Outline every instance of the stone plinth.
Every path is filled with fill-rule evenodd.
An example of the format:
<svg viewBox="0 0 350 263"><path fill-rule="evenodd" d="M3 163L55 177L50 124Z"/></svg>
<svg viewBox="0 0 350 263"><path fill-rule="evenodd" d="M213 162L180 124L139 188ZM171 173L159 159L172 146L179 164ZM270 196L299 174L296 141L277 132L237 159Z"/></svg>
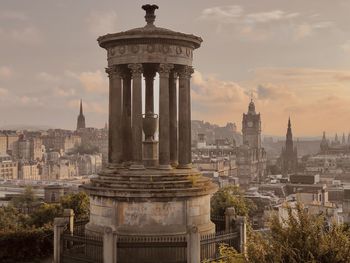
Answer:
<svg viewBox="0 0 350 263"><path fill-rule="evenodd" d="M114 170L110 169L103 172L95 179L91 179L91 184L82 186L90 195L91 208L90 215L90 221L86 228L95 234L102 233L104 227L111 227L120 235L182 235L186 234L187 226L196 226L200 234L215 233L215 226L210 220L210 195L216 190L216 186L207 178L202 176L196 169L190 169L165 171L156 169L151 169L135 171L125 170Z"/></svg>
<svg viewBox="0 0 350 263"><path fill-rule="evenodd" d="M158 142L156 141L144 141L143 144L143 162L145 167L157 167L158 165Z"/></svg>

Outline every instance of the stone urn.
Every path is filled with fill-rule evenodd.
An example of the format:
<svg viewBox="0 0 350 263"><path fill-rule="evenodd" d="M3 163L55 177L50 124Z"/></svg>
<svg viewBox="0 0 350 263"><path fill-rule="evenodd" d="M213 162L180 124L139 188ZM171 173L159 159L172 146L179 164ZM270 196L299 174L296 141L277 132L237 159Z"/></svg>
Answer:
<svg viewBox="0 0 350 263"><path fill-rule="evenodd" d="M143 129L145 136L145 141L152 141L154 140L154 136L158 128L158 115L153 113L154 112L149 112L145 114L143 114Z"/></svg>

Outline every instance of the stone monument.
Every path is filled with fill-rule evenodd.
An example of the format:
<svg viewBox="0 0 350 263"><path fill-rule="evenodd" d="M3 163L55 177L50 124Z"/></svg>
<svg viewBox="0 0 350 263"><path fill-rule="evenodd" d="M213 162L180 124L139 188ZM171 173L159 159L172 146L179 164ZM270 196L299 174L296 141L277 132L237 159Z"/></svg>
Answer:
<svg viewBox="0 0 350 263"><path fill-rule="evenodd" d="M147 12L145 18L147 23L144 27L132 29L127 31L105 35L98 38L99 45L107 51L108 66L106 70L109 77L109 164L99 175L88 184L82 186L90 195L90 220L86 227L87 231L94 234L102 234L105 228L109 227L119 236L181 236L195 229L201 234L215 233L215 226L210 219L210 197L218 188L191 165L191 116L190 79L193 72L192 63L194 50L200 47L202 39L196 36L172 31L154 25L156 5L145 5L141 7ZM154 100L154 78L159 74L159 102ZM145 114L142 114L142 83L144 77L145 93ZM159 118L154 112L154 103L159 103Z"/></svg>

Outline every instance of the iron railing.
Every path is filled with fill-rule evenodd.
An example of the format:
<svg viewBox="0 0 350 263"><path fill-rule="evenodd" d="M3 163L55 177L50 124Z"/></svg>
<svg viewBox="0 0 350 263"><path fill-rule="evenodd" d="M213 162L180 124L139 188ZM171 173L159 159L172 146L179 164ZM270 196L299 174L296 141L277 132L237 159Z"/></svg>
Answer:
<svg viewBox="0 0 350 263"><path fill-rule="evenodd" d="M118 236L117 245L117 263L137 263L141 262L146 263L152 263L156 262L160 263L164 262L171 263L183 263L187 262L187 246L186 235L182 236Z"/></svg>
<svg viewBox="0 0 350 263"><path fill-rule="evenodd" d="M219 248L221 244L225 244L229 246L233 247L237 249L238 248L239 238L239 234L236 232L217 232L215 233L209 234L201 236L201 242L200 240L201 248L201 261L206 260L210 261L215 260L221 259L221 255L219 253Z"/></svg>
<svg viewBox="0 0 350 263"><path fill-rule="evenodd" d="M83 234L78 235L76 234L72 234L68 231L62 233L61 240L61 244L62 248L61 253L61 262L66 263L80 263L84 262L89 263L103 263L103 241L102 237L96 236L90 236Z"/></svg>
<svg viewBox="0 0 350 263"><path fill-rule="evenodd" d="M82 220L78 220L74 222L73 231L74 235L84 236L85 234L85 226L89 221L86 219Z"/></svg>
<svg viewBox="0 0 350 263"><path fill-rule="evenodd" d="M226 224L225 221L225 216L213 216L212 214L211 219L211 221L215 224L216 230L216 232L220 232L225 231Z"/></svg>

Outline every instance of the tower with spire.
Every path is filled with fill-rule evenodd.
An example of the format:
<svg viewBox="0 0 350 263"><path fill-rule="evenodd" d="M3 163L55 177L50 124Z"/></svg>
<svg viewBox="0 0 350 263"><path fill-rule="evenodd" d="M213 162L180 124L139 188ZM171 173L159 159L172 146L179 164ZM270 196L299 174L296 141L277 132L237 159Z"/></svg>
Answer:
<svg viewBox="0 0 350 263"><path fill-rule="evenodd" d="M256 113L255 106L253 99L252 97L248 108L248 112L243 114L242 127L243 140L243 144L247 145L252 148L260 149L261 147L261 120L260 113Z"/></svg>
<svg viewBox="0 0 350 263"><path fill-rule="evenodd" d="M281 169L283 174L297 173L298 160L297 157L297 149L293 144L293 139L291 123L290 117L288 120L288 126L286 136L286 140L285 147L282 148L282 151L280 159L281 163Z"/></svg>
<svg viewBox="0 0 350 263"><path fill-rule="evenodd" d="M80 101L80 112L77 119L77 130L81 129L86 128L85 122L85 118L83 114L83 110L82 99Z"/></svg>
<svg viewBox="0 0 350 263"><path fill-rule="evenodd" d="M247 113L243 113L242 125L243 141L243 145L240 145L237 150L237 173L239 180L239 185L249 185L249 183L253 181L258 182L263 179L266 174L266 164L267 162L265 149L261 146L261 118L260 113L256 113L255 105L252 97L249 104Z"/></svg>

